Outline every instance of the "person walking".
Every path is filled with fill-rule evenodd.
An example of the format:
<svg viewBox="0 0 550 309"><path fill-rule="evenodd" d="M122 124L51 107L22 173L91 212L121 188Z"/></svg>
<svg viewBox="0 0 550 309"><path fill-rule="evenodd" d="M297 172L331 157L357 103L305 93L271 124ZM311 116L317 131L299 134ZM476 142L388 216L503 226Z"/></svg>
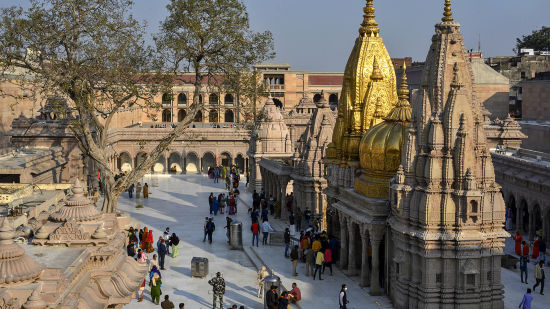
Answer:
<svg viewBox="0 0 550 309"><path fill-rule="evenodd" d="M542 259L543 263L546 263L546 245L545 241L543 237L540 237L539 248L539 257L538 257L536 262L541 261Z"/></svg>
<svg viewBox="0 0 550 309"><path fill-rule="evenodd" d="M270 289L266 294L265 304L266 303L268 309L279 309L277 308L278 304L278 301L277 286L272 285Z"/></svg>
<svg viewBox="0 0 550 309"><path fill-rule="evenodd" d="M520 257L520 274L521 282L524 283L528 284L527 280L528 276L527 268L528 262L528 257L523 255L521 256ZM525 280L524 278L525 275Z"/></svg>
<svg viewBox="0 0 550 309"><path fill-rule="evenodd" d="M317 273L318 272L319 274L319 280L325 280L321 278L322 268L324 260L324 254L322 250L319 250L316 255L315 266L315 270L313 274L313 279L314 281Z"/></svg>
<svg viewBox="0 0 550 309"><path fill-rule="evenodd" d="M273 229L267 220L264 219L263 223L262 223L263 241L263 245L267 245L268 243L268 239L269 233L273 231Z"/></svg>
<svg viewBox="0 0 550 309"><path fill-rule="evenodd" d="M305 256L306 276L309 276L311 271L312 276L314 272L313 267L314 263L315 265L315 253L312 249L308 248L309 249L306 249L304 254Z"/></svg>
<svg viewBox="0 0 550 309"><path fill-rule="evenodd" d="M169 255L170 255L170 246L171 246L170 242L170 238L171 236L169 227L166 227L165 231L163 233L163 239L165 240L166 250L166 254Z"/></svg>
<svg viewBox="0 0 550 309"><path fill-rule="evenodd" d="M331 277L333 275L332 264L333 259L332 258L332 251L330 248L326 248L324 251L324 261L322 271L323 275L325 270L326 266L327 267L330 269L330 273Z"/></svg>
<svg viewBox="0 0 550 309"><path fill-rule="evenodd" d="M157 250L159 257L159 265L161 270L165 270L164 265L165 260L165 256L167 253L167 248L165 244L165 240L161 238L160 241L160 242L157 246Z"/></svg>
<svg viewBox="0 0 550 309"><path fill-rule="evenodd" d="M161 301L161 308L164 309L171 309L175 308L173 303L169 300L169 295L165 295L165 299L162 303Z"/></svg>
<svg viewBox="0 0 550 309"><path fill-rule="evenodd" d="M145 183L143 187L143 195L144 199L148 199L149 195L149 187L147 183Z"/></svg>
<svg viewBox="0 0 550 309"><path fill-rule="evenodd" d="M532 257L535 261L535 265L538 261L540 248L541 237L539 236L537 236L537 238L534 243L533 246L532 255Z"/></svg>
<svg viewBox="0 0 550 309"><path fill-rule="evenodd" d="M347 305L349 302L347 299L347 288L346 284L342 284L342 286L341 290L339 294L339 301L340 309L347 309Z"/></svg>
<svg viewBox="0 0 550 309"><path fill-rule="evenodd" d="M207 230L207 226L209 219L208 217L205 217L205 221L203 225L203 231L204 233L203 242L205 242L208 234Z"/></svg>
<svg viewBox="0 0 550 309"><path fill-rule="evenodd" d="M298 275L296 271L296 269L299 257L298 252L298 245L295 245L291 251L290 256L291 261L292 265L292 274L293 276L297 276Z"/></svg>
<svg viewBox="0 0 550 309"><path fill-rule="evenodd" d="M160 297L160 295L162 295L161 287L162 281L159 276L158 273L155 273L150 281L150 285L152 302L156 304L157 305L159 305Z"/></svg>
<svg viewBox="0 0 550 309"><path fill-rule="evenodd" d="M258 247L259 237L259 232L260 228L258 223L257 220L253 220L252 227L251 225L252 237L252 246L254 246L254 241L256 241L256 247Z"/></svg>
<svg viewBox="0 0 550 309"><path fill-rule="evenodd" d="M177 257L179 252L178 247L179 243L179 239L175 233L172 233L169 240L172 250L172 258L176 258Z"/></svg>
<svg viewBox="0 0 550 309"><path fill-rule="evenodd" d="M218 199L214 198L213 201L212 205L212 209L214 214L215 215L217 216L219 209L219 204Z"/></svg>
<svg viewBox="0 0 550 309"><path fill-rule="evenodd" d="M257 294L258 298L263 298L265 293L264 288L264 281L267 276L269 276L269 274L265 266L261 266L263 267L258 271L257 276L258 288L258 292Z"/></svg>
<svg viewBox="0 0 550 309"><path fill-rule="evenodd" d="M208 240L211 245L212 242L212 235L215 230L215 224L212 219L213 218L209 218L207 223L206 225L206 229L208 236Z"/></svg>
<svg viewBox="0 0 550 309"><path fill-rule="evenodd" d="M531 293L531 289L529 288L528 288L526 293L525 293L519 306L520 309L531 309L531 304L533 300L533 297Z"/></svg>
<svg viewBox="0 0 550 309"><path fill-rule="evenodd" d="M530 250L529 246L526 241L522 241L523 246L522 255L526 256L527 257L529 256L529 252Z"/></svg>
<svg viewBox="0 0 550 309"><path fill-rule="evenodd" d="M153 252L154 251L153 246L153 229L149 230L145 240L145 244L146 252L149 253Z"/></svg>
<svg viewBox="0 0 550 309"><path fill-rule="evenodd" d="M290 241L291 239L290 232L289 228L286 228L284 234L285 249L284 254L285 258L287 258L289 257L289 253L288 252L290 248Z"/></svg>
<svg viewBox="0 0 550 309"><path fill-rule="evenodd" d="M216 303L219 298L220 308L223 309L223 296L225 293L225 287L226 289L225 281L222 276L220 272L217 272L215 277L208 281L208 282L213 288L213 309L216 309Z"/></svg>
<svg viewBox="0 0 550 309"><path fill-rule="evenodd" d="M211 192L208 199L209 204L210 214L211 216L213 213L213 201L215 198L212 192Z"/></svg>
<svg viewBox="0 0 550 309"><path fill-rule="evenodd" d="M535 292L537 286L541 285L540 295L544 295L544 284L545 278L544 265L542 261L538 261L540 262L535 265L535 271L534 275L536 280L536 284L533 287L533 292Z"/></svg>
<svg viewBox="0 0 550 309"><path fill-rule="evenodd" d="M131 199L133 196L134 189L134 185L133 183L129 186L128 190L129 198Z"/></svg>

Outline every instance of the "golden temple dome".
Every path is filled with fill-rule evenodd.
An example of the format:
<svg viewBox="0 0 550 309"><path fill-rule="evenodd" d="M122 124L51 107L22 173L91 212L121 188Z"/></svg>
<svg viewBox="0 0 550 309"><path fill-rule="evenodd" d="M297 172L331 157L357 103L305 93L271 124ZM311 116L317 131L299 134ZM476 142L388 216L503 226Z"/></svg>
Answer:
<svg viewBox="0 0 550 309"><path fill-rule="evenodd" d="M379 198L389 198L389 180L394 177L398 168L401 163L401 158L402 150L406 135L406 130L411 120L411 107L408 100L409 94L406 73L406 67L404 64L401 82L398 92L398 100L397 104L384 119L384 121L372 127L362 136L359 147L360 164L362 169L362 174L355 182L355 191L368 197Z"/></svg>

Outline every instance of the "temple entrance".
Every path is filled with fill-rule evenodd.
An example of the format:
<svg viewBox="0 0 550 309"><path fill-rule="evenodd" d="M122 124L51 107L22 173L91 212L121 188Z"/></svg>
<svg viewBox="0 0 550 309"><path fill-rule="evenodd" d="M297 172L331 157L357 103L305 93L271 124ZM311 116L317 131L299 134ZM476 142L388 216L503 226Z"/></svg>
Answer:
<svg viewBox="0 0 550 309"><path fill-rule="evenodd" d="M124 172L130 172L132 169L132 160L130 156L127 152L122 152L118 158L118 167L119 171Z"/></svg>
<svg viewBox="0 0 550 309"><path fill-rule="evenodd" d="M230 167L232 164L232 159L230 154L226 152L224 152L221 154L221 158L222 166Z"/></svg>
<svg viewBox="0 0 550 309"><path fill-rule="evenodd" d="M152 171L154 174L158 174L166 172L165 171L165 164L166 160L164 156L165 155L160 155L157 160L153 165L152 167Z"/></svg>
<svg viewBox="0 0 550 309"><path fill-rule="evenodd" d="M169 159L168 158L169 173L175 173L179 174L182 173L181 161L181 157L179 153L173 152L175 153L171 153Z"/></svg>
<svg viewBox="0 0 550 309"><path fill-rule="evenodd" d="M240 154L239 153L235 159L235 163L240 172L241 173L245 173L245 161L242 155Z"/></svg>

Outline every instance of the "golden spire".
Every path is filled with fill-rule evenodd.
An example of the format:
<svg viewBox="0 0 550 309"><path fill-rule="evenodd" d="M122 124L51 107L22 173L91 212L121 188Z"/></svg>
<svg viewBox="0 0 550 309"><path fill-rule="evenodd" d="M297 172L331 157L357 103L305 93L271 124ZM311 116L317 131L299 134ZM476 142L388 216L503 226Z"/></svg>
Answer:
<svg viewBox="0 0 550 309"><path fill-rule="evenodd" d="M366 5L364 9L364 19L360 29L358 30L362 37L365 34L370 37L371 36L378 36L380 29L378 28L378 24L375 20L375 9L373 3L374 0L366 0Z"/></svg>
<svg viewBox="0 0 550 309"><path fill-rule="evenodd" d="M385 121L411 122L411 116L412 110L409 101L409 92L406 73L406 64L404 63L402 68L402 72L401 83L399 87L398 94L398 101L396 105L384 119Z"/></svg>
<svg viewBox="0 0 550 309"><path fill-rule="evenodd" d="M371 76L372 77L370 77L373 82L379 81L383 79L383 76L380 69L376 56L374 56L373 69Z"/></svg>
<svg viewBox="0 0 550 309"><path fill-rule="evenodd" d="M452 18L451 0L445 0L445 3L444 16L442 19L443 22L450 22L454 21L453 16Z"/></svg>
<svg viewBox="0 0 550 309"><path fill-rule="evenodd" d="M375 106L375 111L373 115L373 118L378 118L380 119L384 117L384 115L382 109L382 104L380 98L378 98L378 99ZM373 119L374 121L377 119Z"/></svg>
<svg viewBox="0 0 550 309"><path fill-rule="evenodd" d="M398 92L398 96L399 100L408 100L409 98L409 92L410 94L408 87L406 71L407 67L405 62L402 67L402 71L401 82Z"/></svg>

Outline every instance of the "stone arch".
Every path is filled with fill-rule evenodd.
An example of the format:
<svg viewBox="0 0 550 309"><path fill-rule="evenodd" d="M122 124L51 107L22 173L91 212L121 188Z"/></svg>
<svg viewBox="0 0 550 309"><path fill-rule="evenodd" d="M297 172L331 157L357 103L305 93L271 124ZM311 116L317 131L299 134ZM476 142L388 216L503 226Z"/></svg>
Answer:
<svg viewBox="0 0 550 309"><path fill-rule="evenodd" d="M223 122L234 122L234 114L232 110L229 109L225 111L224 117L225 121Z"/></svg>
<svg viewBox="0 0 550 309"><path fill-rule="evenodd" d="M235 158L235 164L241 173L244 173L245 171L245 159L243 155L239 153Z"/></svg>
<svg viewBox="0 0 550 309"><path fill-rule="evenodd" d="M162 98L162 104L165 105L171 105L173 99L173 95L170 93L163 93Z"/></svg>
<svg viewBox="0 0 550 309"><path fill-rule="evenodd" d="M136 168L145 160L148 155L147 153L143 152L138 152L140 153L136 154L134 165Z"/></svg>
<svg viewBox="0 0 550 309"><path fill-rule="evenodd" d="M507 208L508 214L510 217L510 222L508 227L507 225L507 229L515 230L517 227L518 208L517 208L515 196L512 194L510 194L507 200L506 206Z"/></svg>
<svg viewBox="0 0 550 309"><path fill-rule="evenodd" d="M164 109L162 112L162 122L172 122L172 116L171 109Z"/></svg>
<svg viewBox="0 0 550 309"><path fill-rule="evenodd" d="M316 103L320 102L320 101L322 97L322 95L318 93L316 94L315 94L313 98L313 102Z"/></svg>
<svg viewBox="0 0 550 309"><path fill-rule="evenodd" d="M525 198L522 198L519 205L520 205L519 210L519 228L524 234L528 233L529 229L529 211L528 204Z"/></svg>
<svg viewBox="0 0 550 309"><path fill-rule="evenodd" d="M194 123L195 122L202 122L203 116L203 115L202 111L197 111L195 115Z"/></svg>
<svg viewBox="0 0 550 309"><path fill-rule="evenodd" d="M213 93L211 95L210 93L209 100L209 104L211 105L215 105L219 104L219 98L217 94Z"/></svg>
<svg viewBox="0 0 550 309"><path fill-rule="evenodd" d="M198 173L199 171L198 166L199 168L199 159L198 155L194 152L188 152L186 156L186 163L185 167L186 173Z"/></svg>
<svg viewBox="0 0 550 309"><path fill-rule="evenodd" d="M180 122L184 120L187 115L187 113L185 109L179 109L178 112L178 122Z"/></svg>
<svg viewBox="0 0 550 309"><path fill-rule="evenodd" d="M227 167L231 166L233 162L231 154L228 152L222 152L220 156L221 158L221 163L222 165Z"/></svg>
<svg viewBox="0 0 550 309"><path fill-rule="evenodd" d="M168 168L169 173L175 173L179 174L182 173L182 159L181 155L177 152L172 152L169 157L168 160Z"/></svg>
<svg viewBox="0 0 550 309"><path fill-rule="evenodd" d="M336 105L337 106L339 102L338 101L338 95L333 93L329 97L329 105L334 106L332 105Z"/></svg>
<svg viewBox="0 0 550 309"><path fill-rule="evenodd" d="M133 169L132 164L132 159L129 153L127 152L122 152L119 156L117 161L118 169L119 171L124 172L129 172Z"/></svg>
<svg viewBox="0 0 550 309"><path fill-rule="evenodd" d="M208 173L208 169L211 167L217 166L216 165L216 159L215 155L211 152L205 152L202 157L201 162L202 160L201 169L202 173Z"/></svg>
<svg viewBox="0 0 550 309"><path fill-rule="evenodd" d="M218 112L216 109L211 109L209 113L209 122L212 123L217 123L219 121L219 117Z"/></svg>
<svg viewBox="0 0 550 309"><path fill-rule="evenodd" d="M234 103L234 98L232 94L226 94L224 98L224 104L229 105L233 105Z"/></svg>
<svg viewBox="0 0 550 309"><path fill-rule="evenodd" d="M153 165L151 169L151 170L154 174L158 174L166 172L166 165L165 167L166 161L165 156L161 154Z"/></svg>
<svg viewBox="0 0 550 309"><path fill-rule="evenodd" d="M178 105L187 105L187 97L185 93L180 93L178 96L178 97L177 101Z"/></svg>

